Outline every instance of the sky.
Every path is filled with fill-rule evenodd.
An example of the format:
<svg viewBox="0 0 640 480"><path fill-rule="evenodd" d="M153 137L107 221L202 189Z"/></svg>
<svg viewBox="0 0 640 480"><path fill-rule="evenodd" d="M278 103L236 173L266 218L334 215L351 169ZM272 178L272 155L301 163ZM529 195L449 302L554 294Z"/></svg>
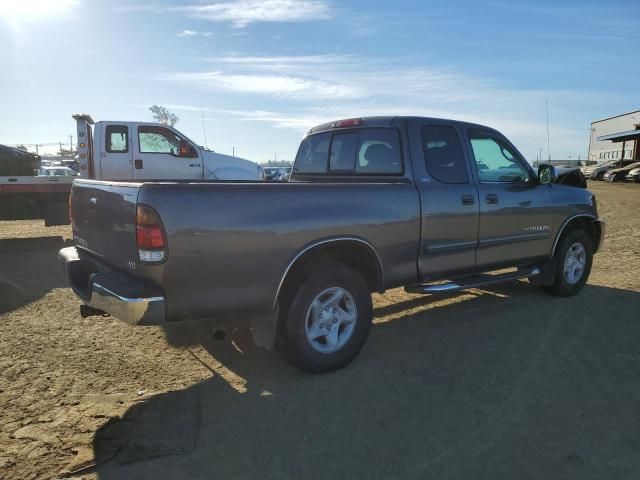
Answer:
<svg viewBox="0 0 640 480"><path fill-rule="evenodd" d="M371 115L415 115L459 119L484 124L502 131L530 161L550 154L553 159L586 158L591 121L640 108L638 45L640 38L640 0L535 0L395 0L188 0L184 1L140 0L0 0L0 144L67 142L75 133L74 112L90 113L94 120L152 121L149 106L161 103L181 117L176 128L198 143L211 148L257 161L294 159L299 142L309 128L325 121ZM548 102L550 147L548 152L545 102Z"/></svg>

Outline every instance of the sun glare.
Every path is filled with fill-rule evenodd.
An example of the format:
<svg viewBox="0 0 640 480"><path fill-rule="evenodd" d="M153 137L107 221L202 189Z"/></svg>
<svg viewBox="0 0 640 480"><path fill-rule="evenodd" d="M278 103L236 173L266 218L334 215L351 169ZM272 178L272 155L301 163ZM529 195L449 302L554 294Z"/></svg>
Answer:
<svg viewBox="0 0 640 480"><path fill-rule="evenodd" d="M79 0L0 0L0 18L13 22L19 22L33 20L45 19L51 16L67 12L73 7L79 4Z"/></svg>

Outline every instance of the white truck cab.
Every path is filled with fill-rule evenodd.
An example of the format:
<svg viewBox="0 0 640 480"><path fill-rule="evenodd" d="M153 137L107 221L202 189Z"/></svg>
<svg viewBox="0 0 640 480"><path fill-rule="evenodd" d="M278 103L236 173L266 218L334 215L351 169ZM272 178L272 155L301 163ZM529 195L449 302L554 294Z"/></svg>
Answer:
<svg viewBox="0 0 640 480"><path fill-rule="evenodd" d="M252 180L264 180L264 173L260 166L248 160L217 153L199 146L171 126L155 123L116 121L100 121L95 123L89 114L73 114L77 124L78 140L78 158L80 177L87 178L109 180Z"/></svg>

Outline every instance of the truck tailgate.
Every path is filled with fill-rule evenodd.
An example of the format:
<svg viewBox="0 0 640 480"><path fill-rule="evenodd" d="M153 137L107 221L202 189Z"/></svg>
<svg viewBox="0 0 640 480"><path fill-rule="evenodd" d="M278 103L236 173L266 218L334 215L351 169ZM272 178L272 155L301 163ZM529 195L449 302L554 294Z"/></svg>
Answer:
<svg viewBox="0 0 640 480"><path fill-rule="evenodd" d="M103 262L114 267L130 270L137 262L136 231L136 203L141 183L108 182L89 180L75 180L71 194L71 214L74 240L79 247L95 255Z"/></svg>

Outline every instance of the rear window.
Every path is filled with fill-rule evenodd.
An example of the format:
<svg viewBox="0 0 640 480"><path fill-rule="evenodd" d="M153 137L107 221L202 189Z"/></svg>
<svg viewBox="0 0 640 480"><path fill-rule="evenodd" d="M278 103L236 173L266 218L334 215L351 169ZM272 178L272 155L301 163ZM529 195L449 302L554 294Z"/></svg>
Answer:
<svg viewBox="0 0 640 480"><path fill-rule="evenodd" d="M300 145L295 162L295 173L308 174L327 173L328 154L331 139L331 135L327 133L322 133L305 138Z"/></svg>
<svg viewBox="0 0 640 480"><path fill-rule="evenodd" d="M128 152L128 127L125 125L110 125L106 127L106 151L110 153L124 153Z"/></svg>
<svg viewBox="0 0 640 480"><path fill-rule="evenodd" d="M329 158L329 171L349 172L353 172L354 166L356 148L357 148L358 135L355 131L350 133L340 133L334 134L331 143Z"/></svg>
<svg viewBox="0 0 640 480"><path fill-rule="evenodd" d="M397 130L388 128L372 128L360 130L358 153L358 157L355 171L359 174L386 174L393 175L402 174L403 170L400 149L399 138Z"/></svg>
<svg viewBox="0 0 640 480"><path fill-rule="evenodd" d="M397 130L390 128L364 128L356 131L340 132L333 133L325 132L307 137L301 144L295 162L295 173L300 174L397 175L403 173L399 136Z"/></svg>

